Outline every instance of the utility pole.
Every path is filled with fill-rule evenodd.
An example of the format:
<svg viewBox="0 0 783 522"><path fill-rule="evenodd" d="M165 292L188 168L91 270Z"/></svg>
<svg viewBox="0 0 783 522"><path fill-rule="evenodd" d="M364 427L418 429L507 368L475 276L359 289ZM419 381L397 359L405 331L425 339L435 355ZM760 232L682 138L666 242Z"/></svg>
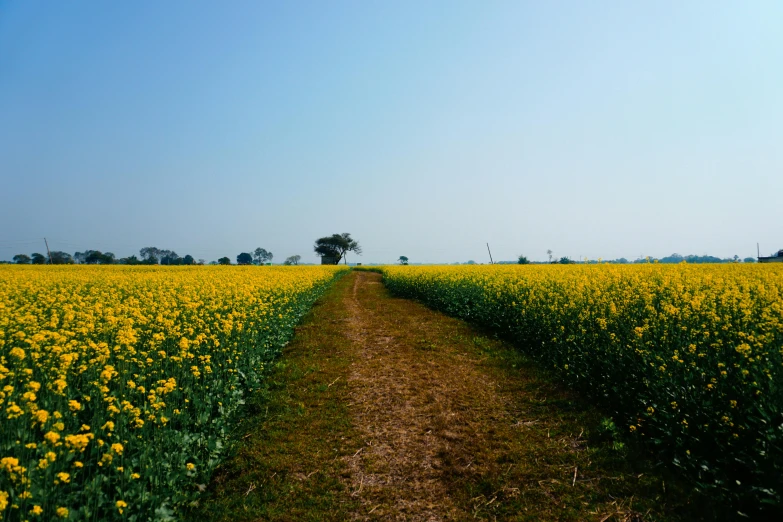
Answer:
<svg viewBox="0 0 783 522"><path fill-rule="evenodd" d="M757 243L757 259L760 258L760 250L759 243Z"/></svg>
<svg viewBox="0 0 783 522"><path fill-rule="evenodd" d="M46 238L44 238L46 246L49 259L49 264L53 264L51 255Z"/></svg>
<svg viewBox="0 0 783 522"><path fill-rule="evenodd" d="M492 258L490 248L488 243L487 242L487 246L491 263L492 264L494 264L494 262Z"/></svg>

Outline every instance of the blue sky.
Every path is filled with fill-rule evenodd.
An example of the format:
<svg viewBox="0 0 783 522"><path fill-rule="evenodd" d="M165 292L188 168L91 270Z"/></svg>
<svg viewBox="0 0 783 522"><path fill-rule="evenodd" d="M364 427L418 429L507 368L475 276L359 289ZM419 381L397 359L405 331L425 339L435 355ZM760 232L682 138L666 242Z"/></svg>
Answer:
<svg viewBox="0 0 783 522"><path fill-rule="evenodd" d="M59 251L97 249L125 256L151 245L210 260L262 246L274 253L276 262L296 253L313 262L312 242L319 236L348 231L364 245L363 262L392 262L403 254L415 262L488 261L485 243L489 242L495 259L545 259L548 248L557 256L604 258L698 254L752 256L759 241L765 254L783 247L780 213L783 184L783 4L775 1L746 2L435 2L206 2L0 1L0 259L44 249L43 236Z"/></svg>

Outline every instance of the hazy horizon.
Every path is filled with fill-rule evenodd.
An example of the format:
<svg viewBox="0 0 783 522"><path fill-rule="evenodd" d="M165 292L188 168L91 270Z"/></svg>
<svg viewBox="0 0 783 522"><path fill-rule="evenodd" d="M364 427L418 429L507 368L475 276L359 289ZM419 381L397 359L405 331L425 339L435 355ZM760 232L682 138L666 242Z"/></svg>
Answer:
<svg viewBox="0 0 783 522"><path fill-rule="evenodd" d="M364 255L348 262L392 263L403 254L416 263L488 262L487 241L495 261L525 256L537 261L566 256L574 259L662 257L672 254L755 257L757 241L764 256L783 248L779 211L783 189L783 68L783 3L657 2L652 4L557 2L268 2L24 2L0 2L0 221L0 260L44 250L44 236L52 249L73 252L94 249L126 257L150 245L210 261L262 247L274 253L276 264L295 253L315 264L314 239L347 231L362 244Z"/></svg>

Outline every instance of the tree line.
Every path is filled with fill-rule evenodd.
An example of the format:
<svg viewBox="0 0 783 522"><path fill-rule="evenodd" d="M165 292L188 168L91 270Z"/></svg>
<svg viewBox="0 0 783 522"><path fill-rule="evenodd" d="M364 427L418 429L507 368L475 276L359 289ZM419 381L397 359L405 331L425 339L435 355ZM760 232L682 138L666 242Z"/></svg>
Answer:
<svg viewBox="0 0 783 522"><path fill-rule="evenodd" d="M139 250L139 254L121 258L117 258L114 253L95 250L87 250L83 252L76 252L72 255L62 251L52 251L45 255L40 253L24 254L18 254L13 257L13 262L17 264L95 264L105 265L112 264L135 265L203 265L208 263L203 259L196 259L190 254L181 256L172 250L153 247L145 247ZM259 247L250 253L242 253L237 256L237 264L254 264L259 265L269 263L273 258L273 254L265 249ZM296 255L288 257L284 264L298 264L301 256ZM228 257L222 257L218 260L209 264L232 264Z"/></svg>
<svg viewBox="0 0 783 522"><path fill-rule="evenodd" d="M52 251L45 255L40 253L18 254L13 257L13 262L17 264L86 264L107 265L112 264L135 265L202 265L207 264L204 259L197 260L191 255L180 256L175 251L153 247L140 248L139 256L133 255L117 259L114 253L95 250L88 250L71 254L61 251ZM322 259L322 264L337 264L343 259L347 264L347 254L351 252L361 255L362 251L358 242L351 237L350 233L342 233L320 238L315 241L314 250ZM269 265L274 257L273 253L263 248L259 247L249 252L243 252L236 256L236 265ZM291 255L284 260L283 265L298 265L301 260L301 255ZM231 265L231 258L222 257L208 264Z"/></svg>
<svg viewBox="0 0 783 522"><path fill-rule="evenodd" d="M633 261L623 258L608 260L575 261L567 257L555 258L552 251L548 249L547 253L549 257L548 264L562 264L593 263L600 262L612 264L631 264L652 263L673 264L685 262L689 264L708 263L753 263L757 262L756 258L748 257L741 259L736 255L731 258L719 258L714 256L706 255L701 256L691 255L683 256L676 253L661 258L647 257L641 257ZM533 263L525 255L519 255L517 264L529 264Z"/></svg>

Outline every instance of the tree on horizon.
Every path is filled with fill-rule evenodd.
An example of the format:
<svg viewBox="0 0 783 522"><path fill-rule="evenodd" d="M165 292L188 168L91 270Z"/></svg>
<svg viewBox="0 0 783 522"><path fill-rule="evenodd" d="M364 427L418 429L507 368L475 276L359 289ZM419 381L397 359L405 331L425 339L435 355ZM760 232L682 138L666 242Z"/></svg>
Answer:
<svg viewBox="0 0 783 522"><path fill-rule="evenodd" d="M363 253L361 247L357 241L351 238L350 233L343 233L341 234L335 234L317 239L314 246L314 250L322 259L322 264L339 264L340 260L344 260L347 265L347 252L353 252L360 256Z"/></svg>

